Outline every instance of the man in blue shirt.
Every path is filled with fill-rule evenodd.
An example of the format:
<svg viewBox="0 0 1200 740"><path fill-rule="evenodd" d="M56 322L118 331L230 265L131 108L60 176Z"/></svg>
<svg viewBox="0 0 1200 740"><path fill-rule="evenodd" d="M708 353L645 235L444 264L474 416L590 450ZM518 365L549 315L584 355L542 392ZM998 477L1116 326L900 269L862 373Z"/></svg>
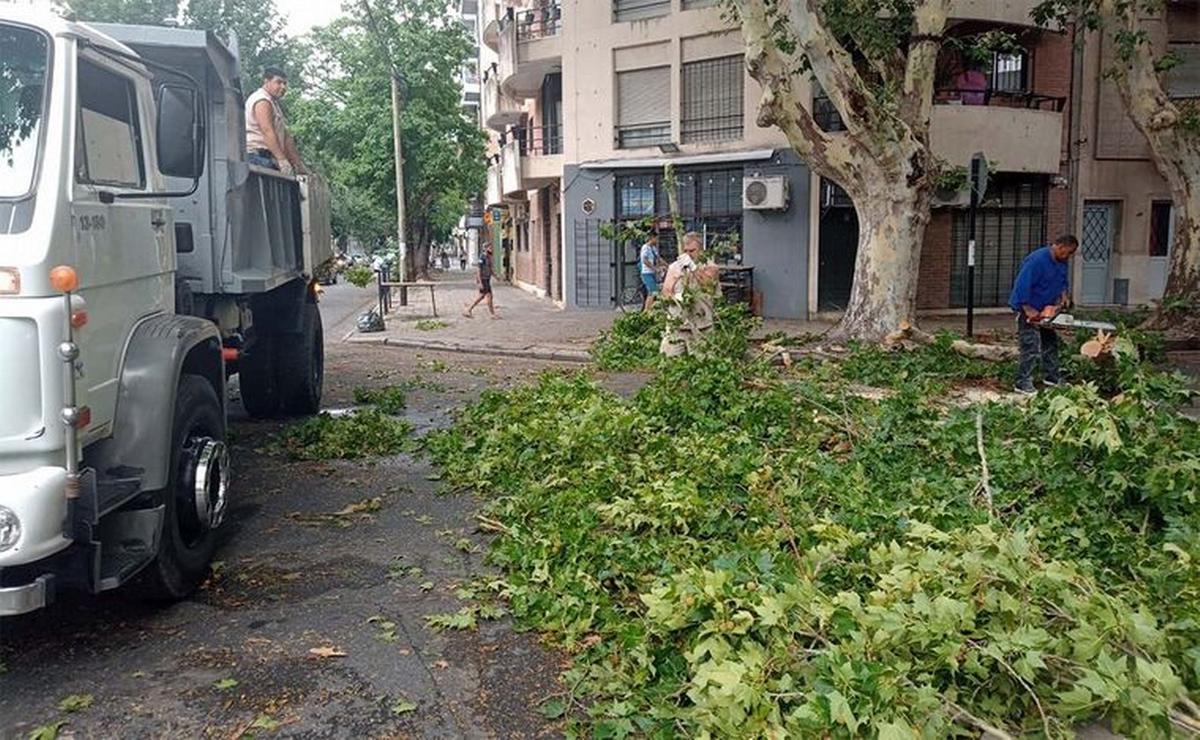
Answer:
<svg viewBox="0 0 1200 740"><path fill-rule="evenodd" d="M1044 384L1051 387L1058 386L1061 381L1058 363L1058 339L1056 331L1042 327L1043 322L1053 320L1060 308L1069 304L1069 261L1080 245L1073 235L1063 235L1048 246L1035 250L1024 260L1013 287L1009 303L1017 318L1020 354L1019 365L1015 391L1025 394L1034 394L1033 373L1040 356Z"/></svg>
<svg viewBox="0 0 1200 740"><path fill-rule="evenodd" d="M640 274L646 293L643 310L647 312L652 308L656 297L660 289L657 278L658 271L662 263L658 246L658 233L651 233L639 251Z"/></svg>

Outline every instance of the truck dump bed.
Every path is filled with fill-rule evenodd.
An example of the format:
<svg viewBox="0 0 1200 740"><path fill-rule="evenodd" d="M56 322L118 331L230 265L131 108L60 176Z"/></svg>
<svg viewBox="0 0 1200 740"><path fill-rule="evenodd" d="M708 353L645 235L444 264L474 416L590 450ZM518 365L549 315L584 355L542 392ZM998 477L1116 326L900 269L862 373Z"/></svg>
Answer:
<svg viewBox="0 0 1200 740"><path fill-rule="evenodd" d="M313 269L332 257L328 190L322 179L314 175L292 178L274 171L249 165L246 161L244 123L244 99L236 50L230 50L208 31L116 24L92 24L96 29L133 49L144 58L186 73L203 85L207 103L207 164L196 194L173 201L179 274L197 294L250 294L266 292L295 279L313 274ZM191 181L167 179L171 190L188 190Z"/></svg>

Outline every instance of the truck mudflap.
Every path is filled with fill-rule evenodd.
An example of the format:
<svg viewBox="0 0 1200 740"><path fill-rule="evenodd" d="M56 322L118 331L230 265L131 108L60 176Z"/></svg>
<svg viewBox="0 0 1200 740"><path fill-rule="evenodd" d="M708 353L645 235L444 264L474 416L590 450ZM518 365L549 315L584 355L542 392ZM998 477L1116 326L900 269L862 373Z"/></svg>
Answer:
<svg viewBox="0 0 1200 740"><path fill-rule="evenodd" d="M46 574L25 585L4 588L0 588L0 617L13 616L24 614L41 609L52 602L54 593L54 575Z"/></svg>

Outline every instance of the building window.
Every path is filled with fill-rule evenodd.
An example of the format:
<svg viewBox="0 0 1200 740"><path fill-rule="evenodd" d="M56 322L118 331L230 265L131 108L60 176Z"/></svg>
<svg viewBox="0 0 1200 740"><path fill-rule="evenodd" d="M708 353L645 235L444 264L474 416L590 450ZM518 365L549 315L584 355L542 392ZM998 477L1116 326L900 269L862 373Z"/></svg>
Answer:
<svg viewBox="0 0 1200 740"><path fill-rule="evenodd" d="M682 97L681 134L683 143L711 142L740 139L743 134L744 89L743 57L739 55L686 63L682 67Z"/></svg>
<svg viewBox="0 0 1200 740"><path fill-rule="evenodd" d="M631 21L664 16L670 13L671 5L671 0L613 0L613 13L615 21Z"/></svg>
<svg viewBox="0 0 1200 740"><path fill-rule="evenodd" d="M1172 99L1188 99L1200 97L1200 43L1169 43L1168 48L1170 54L1177 63L1166 73L1165 80L1167 92Z"/></svg>
<svg viewBox="0 0 1200 740"><path fill-rule="evenodd" d="M1025 92L1029 90L1028 79L1029 58L1027 52L1021 50L1014 53L997 53L993 56L990 85L990 89L995 92Z"/></svg>
<svg viewBox="0 0 1200 740"><path fill-rule="evenodd" d="M76 142L76 177L79 182L100 185L140 188L144 181L144 169L136 95L132 81L128 78L81 59L79 64L78 85L80 109Z"/></svg>
<svg viewBox="0 0 1200 740"><path fill-rule="evenodd" d="M720 4L720 0L683 0L682 7L683 10L689 10L711 7L715 7Z"/></svg>
<svg viewBox="0 0 1200 740"><path fill-rule="evenodd" d="M1168 201L1157 201L1152 203L1150 225L1149 250L1149 257L1165 257L1169 254L1172 238L1172 203Z"/></svg>
<svg viewBox="0 0 1200 740"><path fill-rule="evenodd" d="M846 128L836 108L817 82L812 80L813 93L812 112L815 122L822 131L829 132L844 131Z"/></svg>
<svg viewBox="0 0 1200 740"><path fill-rule="evenodd" d="M975 306L980 307L1001 307L1007 305L1013 282L1025 257L1032 251L1046 242L1047 177L999 173L990 181L987 198L978 210L976 234L977 242L975 282ZM951 274L951 305L958 308L966 305L967 262L969 231L969 216L965 209L955 209L953 217L953 260Z"/></svg>
<svg viewBox="0 0 1200 740"><path fill-rule="evenodd" d="M695 231L704 234L710 245L718 240L731 240L741 245L742 222L742 188L743 172L741 168L685 170L677 172L678 204L685 231ZM618 220L630 220L650 216L668 220L671 212L661 172L621 175L616 178L617 200L616 216ZM676 235L672 228L660 228L660 251L665 259L673 259L677 254Z"/></svg>
<svg viewBox="0 0 1200 740"><path fill-rule="evenodd" d="M617 73L617 121L615 135L615 146L622 149L653 146L671 142L670 104L670 68L665 66Z"/></svg>

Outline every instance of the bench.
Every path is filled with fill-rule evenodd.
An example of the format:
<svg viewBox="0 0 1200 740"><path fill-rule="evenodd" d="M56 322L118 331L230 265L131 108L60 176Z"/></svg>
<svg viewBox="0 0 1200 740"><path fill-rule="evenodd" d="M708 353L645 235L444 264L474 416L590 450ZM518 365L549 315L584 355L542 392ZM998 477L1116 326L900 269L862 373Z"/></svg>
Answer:
<svg viewBox="0 0 1200 740"><path fill-rule="evenodd" d="M389 298L393 289L402 289L402 300L401 305L407 305L407 290L425 288L429 289L433 314L435 318L438 316L436 302L436 283L432 282L402 282L380 281L379 284L381 291L385 290Z"/></svg>

